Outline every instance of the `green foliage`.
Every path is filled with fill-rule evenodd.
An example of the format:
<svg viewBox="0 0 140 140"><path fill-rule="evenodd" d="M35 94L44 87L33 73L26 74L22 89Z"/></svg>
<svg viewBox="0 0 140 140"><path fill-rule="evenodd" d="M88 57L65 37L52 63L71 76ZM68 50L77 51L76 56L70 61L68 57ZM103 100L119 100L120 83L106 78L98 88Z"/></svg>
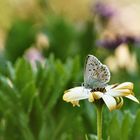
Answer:
<svg viewBox="0 0 140 140"><path fill-rule="evenodd" d="M132 129L130 135L131 133L130 137L131 135L130 139L138 140L140 136L140 126L139 128L140 124L140 109L137 113L134 123L132 127Z"/></svg>
<svg viewBox="0 0 140 140"><path fill-rule="evenodd" d="M95 29L94 23L90 21L88 21L85 25L84 31L81 33L79 38L80 50L82 58L84 59L87 54L91 53L91 52L96 50L97 49L96 47L96 43L97 33Z"/></svg>
<svg viewBox="0 0 140 140"><path fill-rule="evenodd" d="M0 138L3 140L20 140L44 140L49 139L53 140L57 139L62 140L73 139L77 140L78 139L84 140L86 134L86 139L91 140L96 139L96 119L95 108L87 102L81 105L81 108L72 108L71 104L66 104L62 101L62 97L64 90L73 85L73 81L81 81L81 73L79 73L81 68L80 61L79 57L71 58L67 59L66 63L63 63L59 60L55 59L53 55L49 55L51 56L46 60L45 66L40 63L37 63L37 71L34 71L29 63L23 59L18 59L14 66L14 68L10 62L7 63L6 71L6 75L1 75L0 78ZM131 139L138 140L139 138L140 127L139 126L140 115L139 110L135 118L130 112L124 112L121 116L119 111L111 115L113 117L107 117L109 114L104 118L109 119L106 125L104 125L103 130L106 134L104 135L104 139L113 140L127 140Z"/></svg>
<svg viewBox="0 0 140 140"><path fill-rule="evenodd" d="M29 63L23 59L19 59L16 63L13 69L11 63L7 62L7 70L6 68L7 74L0 77L0 98L1 130L1 138L5 140L12 139L14 140L19 139L28 139L32 140L38 139L43 140L50 138L54 139L59 136L61 136L60 133L62 133L62 128L64 128L67 119L66 116L61 119L62 115L57 112L63 112L63 109L59 108L59 104L63 102L62 99L62 95L67 86L70 86L74 80L79 80L79 75L80 67L79 60L78 56L73 59L68 59L66 63L64 64L58 60L55 60L53 55L51 55L47 62L45 66L42 66L39 62L37 65L37 72L34 71ZM16 132L18 133L13 133Z"/></svg>
<svg viewBox="0 0 140 140"><path fill-rule="evenodd" d="M83 71L85 58L87 54L93 54L99 57L103 62L110 52L104 48L97 48L96 43L97 34L94 23L91 21L85 22L81 29L61 17L50 17L43 24L39 24L40 28L47 34L50 45L48 49L44 49L43 53L46 58L46 63L37 62L35 70L26 60L21 57L29 46L35 43L34 39L37 28L34 28L35 23L31 20L19 20L13 23L13 25L7 35L6 42L5 55L0 54L0 140L57 140L96 140L96 110L92 103L84 101L80 103L81 107L77 107L73 108L70 104L64 102L62 98L64 91L75 86L79 86L83 81ZM103 117L103 140L139 140L140 134L140 111L138 110L139 106L128 103L126 99L125 105L122 109L122 111L114 111L110 113L107 109L104 110ZM135 92L138 93L140 80L139 78L140 68L138 64L138 73L130 74L124 69L119 70L118 73L112 73L111 82L115 83L118 82L131 81L135 83ZM135 51L139 65L140 62L139 57L140 52L139 48L135 48L134 53ZM42 8L45 4L45 0L39 0L40 5ZM5 61L8 57L9 62Z"/></svg>
<svg viewBox="0 0 140 140"><path fill-rule="evenodd" d="M14 62L18 57L22 56L25 50L30 47L33 42L35 37L34 38L35 34L35 31L33 27L33 25L34 25L32 20L16 20L13 24L13 25L8 33L8 35L6 39L5 52L6 57L11 61Z"/></svg>
<svg viewBox="0 0 140 140"><path fill-rule="evenodd" d="M53 52L57 58L59 58L64 61L69 55L73 55L77 53L77 51L75 51L79 48L76 46L75 47L75 43L77 36L77 35L75 27L63 18L57 17L50 17L47 22L47 26L44 27L44 31L45 29L49 37L50 41L50 49L45 53L48 54L49 54ZM73 52L74 51L76 52Z"/></svg>
<svg viewBox="0 0 140 140"><path fill-rule="evenodd" d="M121 127L121 139L124 140L128 140L129 139L132 132L131 133L132 124L134 123L134 119L132 115L131 116L130 112L126 112L124 115L124 116Z"/></svg>

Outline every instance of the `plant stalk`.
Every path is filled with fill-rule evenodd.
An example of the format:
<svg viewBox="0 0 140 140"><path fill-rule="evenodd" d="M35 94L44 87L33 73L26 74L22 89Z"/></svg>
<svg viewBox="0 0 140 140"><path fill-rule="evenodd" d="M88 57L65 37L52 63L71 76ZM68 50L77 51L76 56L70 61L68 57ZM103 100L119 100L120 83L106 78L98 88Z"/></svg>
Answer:
<svg viewBox="0 0 140 140"><path fill-rule="evenodd" d="M98 140L102 140L102 116L103 104L97 104L97 134Z"/></svg>

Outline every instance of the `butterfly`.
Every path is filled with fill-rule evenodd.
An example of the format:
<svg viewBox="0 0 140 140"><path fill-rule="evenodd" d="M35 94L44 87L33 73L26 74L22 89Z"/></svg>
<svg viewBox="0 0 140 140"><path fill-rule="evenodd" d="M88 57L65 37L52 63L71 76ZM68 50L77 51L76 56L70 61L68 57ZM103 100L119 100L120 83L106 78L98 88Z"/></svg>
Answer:
<svg viewBox="0 0 140 140"><path fill-rule="evenodd" d="M96 88L104 88L110 80L110 72L107 66L102 64L96 57L92 55L88 55L86 59L85 65L84 76L84 87L87 88L95 89Z"/></svg>

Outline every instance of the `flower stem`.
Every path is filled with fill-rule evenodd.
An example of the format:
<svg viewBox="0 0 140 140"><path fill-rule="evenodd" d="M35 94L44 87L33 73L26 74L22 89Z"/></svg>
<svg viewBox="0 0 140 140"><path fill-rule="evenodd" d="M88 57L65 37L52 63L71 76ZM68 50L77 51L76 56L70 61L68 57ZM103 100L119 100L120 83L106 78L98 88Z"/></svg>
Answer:
<svg viewBox="0 0 140 140"><path fill-rule="evenodd" d="M97 107L97 134L98 140L102 140L102 116L103 104L98 104L96 105Z"/></svg>

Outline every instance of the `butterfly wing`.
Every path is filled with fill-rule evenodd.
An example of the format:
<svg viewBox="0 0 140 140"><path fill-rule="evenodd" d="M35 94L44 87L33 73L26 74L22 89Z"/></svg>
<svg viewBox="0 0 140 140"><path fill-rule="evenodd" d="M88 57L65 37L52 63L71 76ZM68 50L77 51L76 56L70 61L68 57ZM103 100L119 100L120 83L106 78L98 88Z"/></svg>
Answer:
<svg viewBox="0 0 140 140"><path fill-rule="evenodd" d="M105 86L107 82L108 83L110 79L110 72L107 66L102 64L96 57L92 55L88 55L86 61L85 65L84 80L84 86L87 88L98 88L96 87L100 88Z"/></svg>

